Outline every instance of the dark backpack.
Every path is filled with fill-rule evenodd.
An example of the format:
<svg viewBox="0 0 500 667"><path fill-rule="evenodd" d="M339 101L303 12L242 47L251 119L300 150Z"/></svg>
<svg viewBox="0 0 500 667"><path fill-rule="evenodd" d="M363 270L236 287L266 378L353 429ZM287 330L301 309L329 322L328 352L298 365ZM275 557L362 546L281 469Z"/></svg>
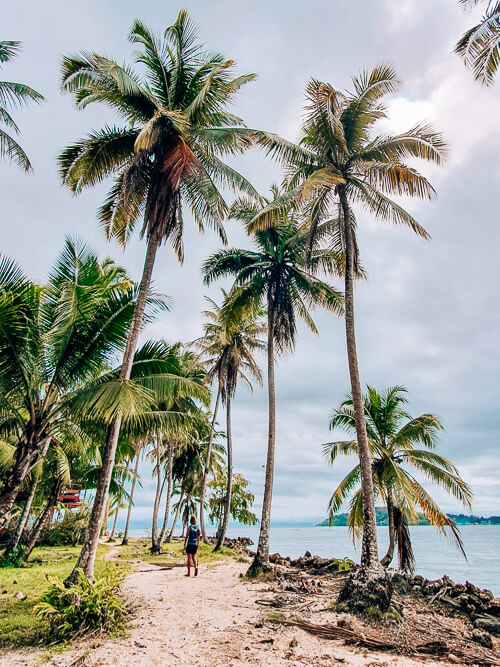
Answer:
<svg viewBox="0 0 500 667"><path fill-rule="evenodd" d="M198 526L196 525L192 525L189 527L188 544L192 545L196 545L198 540Z"/></svg>

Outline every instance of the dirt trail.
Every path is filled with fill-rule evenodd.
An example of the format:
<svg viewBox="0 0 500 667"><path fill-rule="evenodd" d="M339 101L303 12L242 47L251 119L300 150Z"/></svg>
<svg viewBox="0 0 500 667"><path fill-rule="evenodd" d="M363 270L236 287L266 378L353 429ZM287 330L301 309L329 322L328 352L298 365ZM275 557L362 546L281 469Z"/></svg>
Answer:
<svg viewBox="0 0 500 667"><path fill-rule="evenodd" d="M46 664L55 667L90 667L217 666L265 665L273 666L312 665L319 666L344 665L380 667L407 667L424 664L419 661L382 654L370 653L335 642L319 639L296 629L259 626L263 613L255 602L270 595L265 584L242 582L239 576L247 568L248 564L231 561L216 565L201 566L199 577L184 578L185 569L178 567L169 570L147 563L141 563L140 570L129 576L123 586L124 597L132 610L131 628L126 638L114 640L89 640L68 652L51 658ZM2 667L32 666L35 655L24 652L10 652L0 659ZM425 661L426 667L446 664Z"/></svg>

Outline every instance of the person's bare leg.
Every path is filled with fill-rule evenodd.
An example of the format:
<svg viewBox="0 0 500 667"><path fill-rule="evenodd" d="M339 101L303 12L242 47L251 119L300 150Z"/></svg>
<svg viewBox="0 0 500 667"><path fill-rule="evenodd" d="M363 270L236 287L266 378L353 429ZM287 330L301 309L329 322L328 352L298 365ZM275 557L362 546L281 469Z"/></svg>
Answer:
<svg viewBox="0 0 500 667"><path fill-rule="evenodd" d="M189 554L187 554L187 574L183 576L189 577L190 575L191 559L191 555Z"/></svg>
<svg viewBox="0 0 500 667"><path fill-rule="evenodd" d="M195 555L192 556L193 565L195 569L195 571L194 576L198 576L198 563Z"/></svg>

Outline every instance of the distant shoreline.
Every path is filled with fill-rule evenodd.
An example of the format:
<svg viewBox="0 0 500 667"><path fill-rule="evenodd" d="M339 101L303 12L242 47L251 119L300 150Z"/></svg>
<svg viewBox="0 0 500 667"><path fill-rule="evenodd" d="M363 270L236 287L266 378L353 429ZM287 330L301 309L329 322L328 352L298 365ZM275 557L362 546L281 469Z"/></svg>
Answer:
<svg viewBox="0 0 500 667"><path fill-rule="evenodd" d="M473 515L455 514L448 514L449 519L455 522L457 526L472 525L500 525L500 516L496 515L487 517ZM318 527L344 527L348 525L348 513L334 515L331 525L328 518L318 524L314 524ZM388 518L386 509L377 507L376 512L377 526L388 526ZM431 525L429 521L425 515L419 514L417 520L409 523L413 526Z"/></svg>

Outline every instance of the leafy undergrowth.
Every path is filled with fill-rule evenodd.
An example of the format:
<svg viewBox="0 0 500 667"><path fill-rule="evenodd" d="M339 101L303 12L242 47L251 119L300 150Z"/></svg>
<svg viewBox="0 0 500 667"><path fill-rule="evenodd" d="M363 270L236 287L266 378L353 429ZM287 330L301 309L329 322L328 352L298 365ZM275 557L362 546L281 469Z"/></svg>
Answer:
<svg viewBox="0 0 500 667"><path fill-rule="evenodd" d="M92 632L99 632L116 636L123 632L127 610L119 594L119 587L126 574L126 569L114 563L107 563L101 572L97 574L93 583L88 580L81 569L78 570L78 582L68 585L58 579L51 585L34 609L36 615L48 621L49 625L48 637L57 641L67 641Z"/></svg>
<svg viewBox="0 0 500 667"><path fill-rule="evenodd" d="M35 616L34 607L56 578L65 579L71 572L81 547L44 547L36 548L27 567L4 568L0 569L0 646L23 646L42 643L49 628L48 622ZM96 577L105 565L101 559L109 547L99 545L96 566ZM20 592L25 598L21 600L15 596Z"/></svg>
<svg viewBox="0 0 500 667"><path fill-rule="evenodd" d="M128 545L123 546L119 545L119 549L117 555L120 561L143 561L157 564L164 563L171 564L187 559L183 552L184 545L182 541L174 541L170 543L164 543L162 549L162 553L158 555L152 555L150 552L151 542L144 538L131 538ZM228 547L223 547L217 552L213 552L213 545L207 545L201 542L197 555L200 564L204 565L215 562L239 557L240 556Z"/></svg>

